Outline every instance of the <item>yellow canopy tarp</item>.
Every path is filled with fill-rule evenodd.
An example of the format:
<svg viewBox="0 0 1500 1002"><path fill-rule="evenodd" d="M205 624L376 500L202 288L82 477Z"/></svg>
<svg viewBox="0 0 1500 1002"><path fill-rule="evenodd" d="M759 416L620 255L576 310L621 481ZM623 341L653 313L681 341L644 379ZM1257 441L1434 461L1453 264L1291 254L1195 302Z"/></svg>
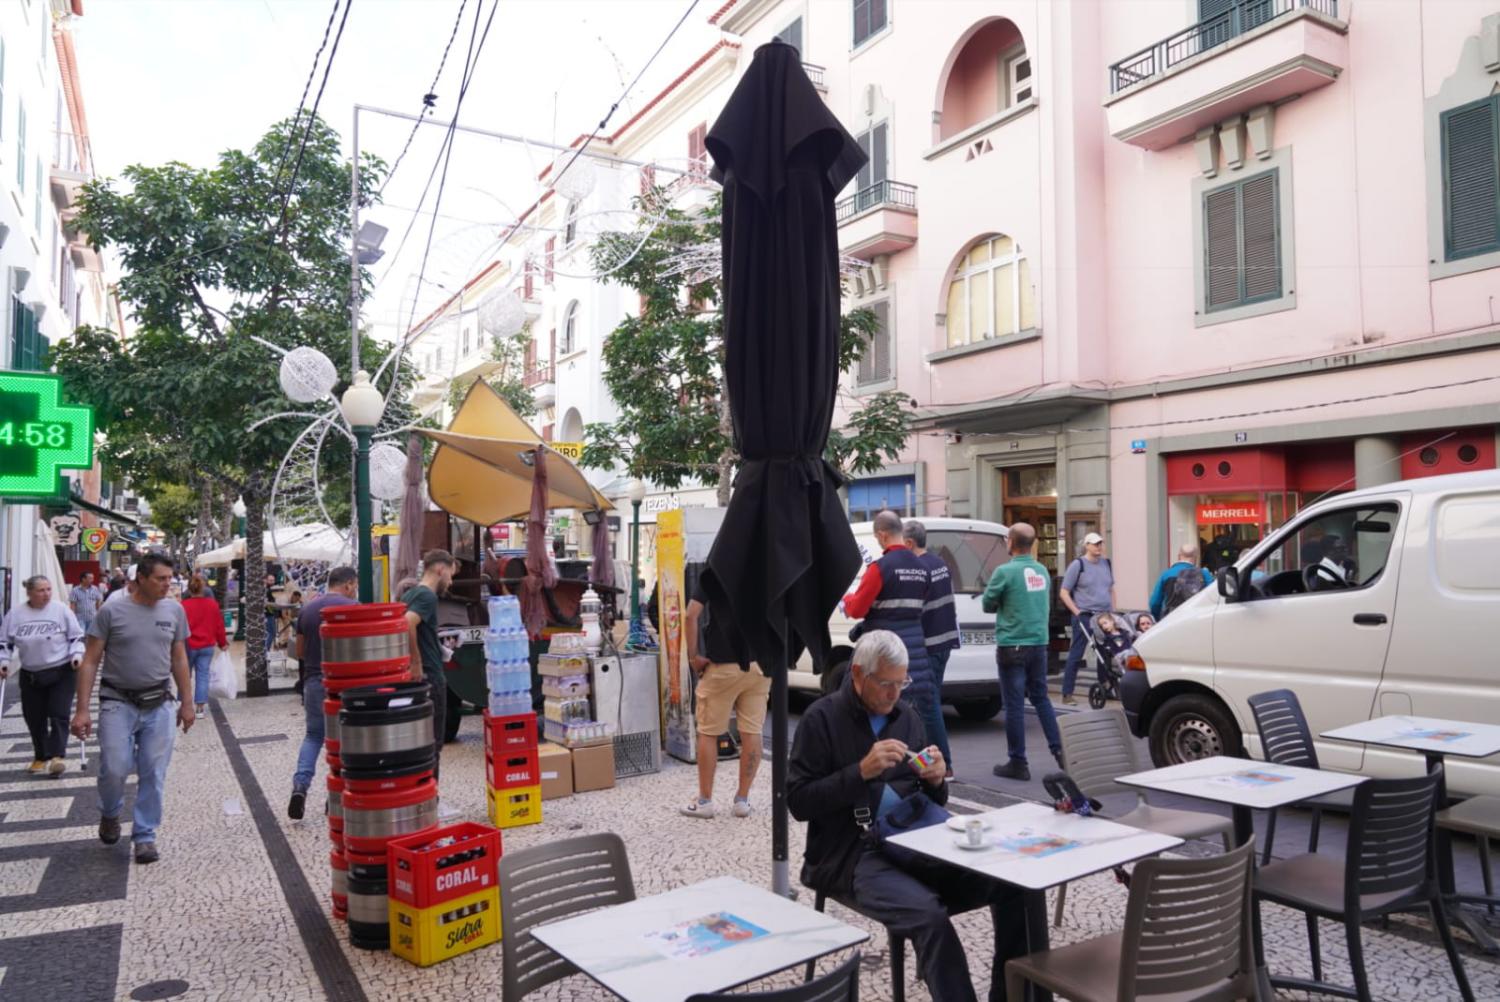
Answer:
<svg viewBox="0 0 1500 1002"><path fill-rule="evenodd" d="M536 450L547 450L548 509L613 509L612 503L593 487L572 461L547 447L541 437L482 379L472 386L447 430L416 429L417 433L439 444L428 470L429 498L446 512L479 525L524 519L530 511L534 468L527 460Z"/></svg>

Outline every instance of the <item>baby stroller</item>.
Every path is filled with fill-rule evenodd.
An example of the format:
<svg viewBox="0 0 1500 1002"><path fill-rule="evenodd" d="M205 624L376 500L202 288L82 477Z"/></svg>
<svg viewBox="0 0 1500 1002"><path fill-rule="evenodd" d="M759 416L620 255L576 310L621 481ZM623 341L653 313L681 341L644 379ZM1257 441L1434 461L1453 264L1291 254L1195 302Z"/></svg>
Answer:
<svg viewBox="0 0 1500 1002"><path fill-rule="evenodd" d="M1093 617L1090 626L1090 640L1096 656L1097 682L1089 687L1088 702L1091 709L1103 709L1109 699L1120 699L1119 683L1123 676L1124 660L1133 650L1134 642L1139 633L1136 625L1142 616L1150 620L1149 613L1125 611L1099 614ZM1116 628L1112 635L1101 628L1101 621L1108 614Z"/></svg>

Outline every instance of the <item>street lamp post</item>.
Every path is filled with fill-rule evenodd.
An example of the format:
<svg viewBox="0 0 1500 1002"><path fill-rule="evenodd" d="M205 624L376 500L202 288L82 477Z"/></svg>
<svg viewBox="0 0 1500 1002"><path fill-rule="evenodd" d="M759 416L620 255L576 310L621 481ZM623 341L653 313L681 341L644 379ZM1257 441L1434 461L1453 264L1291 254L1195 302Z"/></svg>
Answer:
<svg viewBox="0 0 1500 1002"><path fill-rule="evenodd" d="M359 600L368 603L374 601L373 563L371 547L372 518L370 480L370 454L372 437L383 413L384 397L371 383L367 373L360 369L341 399L341 410L356 440L355 491L357 526Z"/></svg>
<svg viewBox="0 0 1500 1002"><path fill-rule="evenodd" d="M244 565L242 561L241 568L241 577L237 591L237 602L236 625L233 640L245 640L245 598L246 590L244 576ZM248 514L242 498L237 498L232 507L232 513L235 520L230 532L231 544L236 533L242 537L245 533L245 520Z"/></svg>
<svg viewBox="0 0 1500 1002"><path fill-rule="evenodd" d="M629 486L627 493L633 509L631 532L631 616L627 644L632 647L643 647L650 643L643 624L641 615L639 566L640 562L640 509L646 495L646 486L640 479L634 479Z"/></svg>

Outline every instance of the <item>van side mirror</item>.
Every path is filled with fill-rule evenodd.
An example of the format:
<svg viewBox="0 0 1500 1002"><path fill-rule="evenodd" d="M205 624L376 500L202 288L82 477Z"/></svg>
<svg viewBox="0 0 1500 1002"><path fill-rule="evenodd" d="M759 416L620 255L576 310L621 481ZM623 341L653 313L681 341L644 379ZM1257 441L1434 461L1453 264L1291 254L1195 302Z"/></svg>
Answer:
<svg viewBox="0 0 1500 1002"><path fill-rule="evenodd" d="M1233 565L1219 569L1217 576L1217 587L1219 595L1224 598L1226 602L1233 603L1240 600L1240 578L1237 570Z"/></svg>

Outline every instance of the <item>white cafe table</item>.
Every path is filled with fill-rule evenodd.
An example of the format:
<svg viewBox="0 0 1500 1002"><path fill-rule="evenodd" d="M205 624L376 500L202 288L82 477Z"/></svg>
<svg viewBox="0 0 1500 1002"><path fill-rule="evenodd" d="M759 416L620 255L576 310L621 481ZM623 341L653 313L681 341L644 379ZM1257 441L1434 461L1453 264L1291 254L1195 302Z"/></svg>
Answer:
<svg viewBox="0 0 1500 1002"><path fill-rule="evenodd" d="M1243 845L1253 837L1253 809L1267 810L1279 808L1355 786L1365 781L1363 776L1222 756L1216 756L1172 766L1121 776L1116 780L1122 785L1186 796L1232 806L1236 845Z"/></svg>
<svg viewBox="0 0 1500 1002"><path fill-rule="evenodd" d="M695 994L724 991L868 940L869 934L818 911L732 877L721 877L534 928L532 935L610 991L631 1002L679 1002Z"/></svg>
<svg viewBox="0 0 1500 1002"><path fill-rule="evenodd" d="M1500 754L1500 726L1445 719L1402 715L1388 715L1322 732L1321 737L1422 752L1428 773L1448 756L1478 759ZM1448 900L1448 911L1487 954L1500 953L1500 946L1457 898L1451 832L1440 827L1437 832L1440 887ZM1446 775L1439 786L1439 808L1447 806Z"/></svg>
<svg viewBox="0 0 1500 1002"><path fill-rule="evenodd" d="M951 865L1021 888L1025 892L1028 953L1046 950L1049 944L1045 890L1182 845L1181 838L1149 832L1099 818L1059 812L1041 804L1025 803L977 814L958 816L963 823L976 818L984 825L984 848L976 850L959 847L965 835L941 824L896 836L889 841ZM1034 1002L1049 1000L1051 995L1033 985L1029 987Z"/></svg>

